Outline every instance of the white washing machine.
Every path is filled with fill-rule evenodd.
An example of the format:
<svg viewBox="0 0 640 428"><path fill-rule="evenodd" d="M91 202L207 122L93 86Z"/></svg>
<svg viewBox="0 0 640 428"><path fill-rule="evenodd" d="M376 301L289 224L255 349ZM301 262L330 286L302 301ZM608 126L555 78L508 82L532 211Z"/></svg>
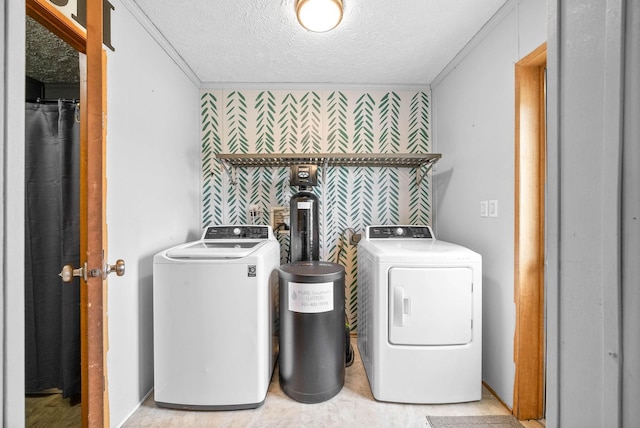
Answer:
<svg viewBox="0 0 640 428"><path fill-rule="evenodd" d="M213 410L241 409L258 407L264 402L277 358L277 339L275 325L277 321L279 244L269 226L214 226L206 228L201 240L180 245L161 252L154 257L153 276L154 354L154 399L159 406L184 409Z"/></svg>
<svg viewBox="0 0 640 428"><path fill-rule="evenodd" d="M450 243L436 240L429 226L367 226L365 237L358 245L358 346L374 397L381 401L409 403L455 403L481 400L482 391L481 380L482 285L481 256L466 248Z"/></svg>

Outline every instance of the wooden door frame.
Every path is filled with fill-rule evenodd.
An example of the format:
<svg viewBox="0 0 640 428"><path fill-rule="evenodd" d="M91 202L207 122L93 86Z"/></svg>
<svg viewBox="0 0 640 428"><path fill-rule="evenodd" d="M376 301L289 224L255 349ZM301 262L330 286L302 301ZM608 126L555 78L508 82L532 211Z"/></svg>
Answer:
<svg viewBox="0 0 640 428"><path fill-rule="evenodd" d="M103 189L104 177L104 142L106 106L105 73L106 56L102 47L102 1L87 1L86 34L77 27L70 19L59 12L48 0L26 0L26 13L81 53L86 54L86 81L81 78L80 169L81 173L80 192L80 264L87 262L87 271L97 270L100 274L96 276L87 275L87 282L81 279L80 296L81 337L82 427L98 427L107 426L109 421L107 402L108 393L105 370L104 339L104 315L103 306L105 290L103 273L104 267L104 249L106 242L104 214L105 202Z"/></svg>
<svg viewBox="0 0 640 428"><path fill-rule="evenodd" d="M87 422L89 427L109 426L108 398L105 357L106 328L104 306L106 289L105 284L105 267L106 237L104 177L106 118L106 55L102 47L103 33L103 1L87 1L87 102L87 114L86 175L87 195L86 199L87 207L87 262L89 271L96 270L100 272L99 276L93 277L89 276L86 289L87 293L87 337L86 353L87 365Z"/></svg>
<svg viewBox="0 0 640 428"><path fill-rule="evenodd" d="M545 392L545 332L544 309L544 243L546 152L545 88L546 42L517 63L515 67L515 227L515 253L514 258L516 326L514 341L514 352L515 370L513 413L519 420L544 418Z"/></svg>

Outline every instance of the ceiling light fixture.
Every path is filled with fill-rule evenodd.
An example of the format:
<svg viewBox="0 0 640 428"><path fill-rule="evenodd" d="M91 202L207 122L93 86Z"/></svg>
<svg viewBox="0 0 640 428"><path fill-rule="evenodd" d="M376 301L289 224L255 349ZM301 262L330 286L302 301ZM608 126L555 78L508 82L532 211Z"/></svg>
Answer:
<svg viewBox="0 0 640 428"><path fill-rule="evenodd" d="M296 8L296 12L298 20L303 27L314 32L325 32L334 29L341 21L343 13L343 5L342 0L297 0Z"/></svg>

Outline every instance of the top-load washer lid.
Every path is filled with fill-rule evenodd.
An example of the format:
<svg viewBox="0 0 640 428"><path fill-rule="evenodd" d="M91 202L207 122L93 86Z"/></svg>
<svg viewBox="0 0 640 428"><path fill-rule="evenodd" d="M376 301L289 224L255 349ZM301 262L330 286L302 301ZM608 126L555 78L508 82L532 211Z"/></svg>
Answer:
<svg viewBox="0 0 640 428"><path fill-rule="evenodd" d="M232 258L241 258L249 255L265 243L264 241L242 242L217 242L215 243L200 241L186 244L179 246L167 251L168 258L183 259L209 259Z"/></svg>
<svg viewBox="0 0 640 428"><path fill-rule="evenodd" d="M181 245L173 248L167 251L167 257L177 259L205 259L240 258L245 257L264 245L270 240L276 240L270 226L264 226L252 225L250 226L211 226L206 228L204 232L201 240Z"/></svg>

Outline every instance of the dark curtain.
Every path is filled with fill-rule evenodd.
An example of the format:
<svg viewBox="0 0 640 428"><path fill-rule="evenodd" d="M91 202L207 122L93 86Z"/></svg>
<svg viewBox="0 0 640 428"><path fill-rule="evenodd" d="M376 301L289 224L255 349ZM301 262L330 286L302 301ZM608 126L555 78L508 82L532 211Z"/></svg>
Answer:
<svg viewBox="0 0 640 428"><path fill-rule="evenodd" d="M26 103L26 108L25 241L25 356L26 392L31 393L53 388L62 389L64 398L80 394L81 383L80 372L80 286L77 278L71 283L63 283L58 275L63 265L68 264L78 267L80 263L79 246L79 122L79 106L70 102L59 101L55 103Z"/></svg>

